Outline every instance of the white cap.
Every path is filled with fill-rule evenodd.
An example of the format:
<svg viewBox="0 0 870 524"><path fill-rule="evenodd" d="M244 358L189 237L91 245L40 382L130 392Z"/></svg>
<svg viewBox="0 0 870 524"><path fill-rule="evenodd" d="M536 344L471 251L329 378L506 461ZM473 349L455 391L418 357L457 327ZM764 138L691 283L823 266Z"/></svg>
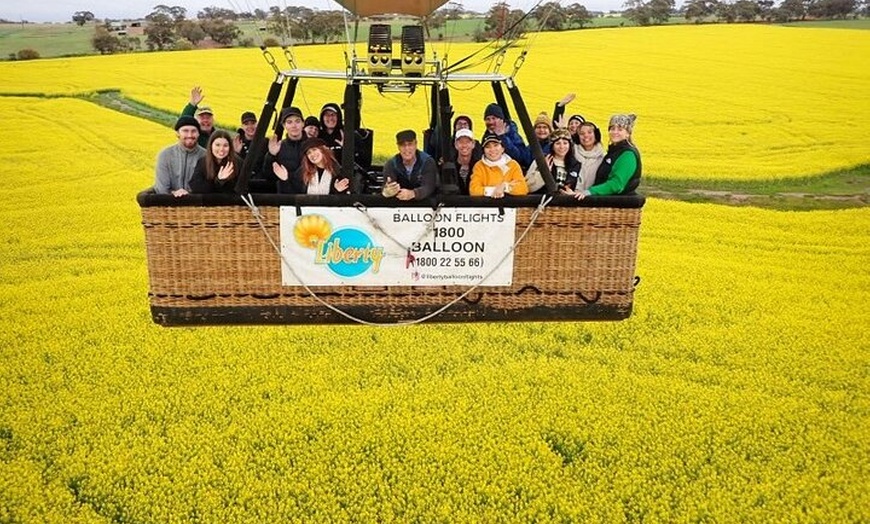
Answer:
<svg viewBox="0 0 870 524"><path fill-rule="evenodd" d="M458 141L460 138L465 137L470 138L473 142L474 138L473 132L469 129L461 129L455 132L454 142Z"/></svg>

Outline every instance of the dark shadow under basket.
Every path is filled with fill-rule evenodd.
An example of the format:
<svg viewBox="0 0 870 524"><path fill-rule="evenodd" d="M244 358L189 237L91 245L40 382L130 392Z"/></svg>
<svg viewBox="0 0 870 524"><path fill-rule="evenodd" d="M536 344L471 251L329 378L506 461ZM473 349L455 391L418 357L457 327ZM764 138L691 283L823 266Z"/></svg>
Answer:
<svg viewBox="0 0 870 524"><path fill-rule="evenodd" d="M145 235L150 285L149 295L153 320L160 325L281 324L352 323L349 319L327 308L301 286L282 286L281 261L248 207L235 195L192 195L182 198L143 192L138 195ZM638 234L644 197L630 196L588 198L582 201L562 196L552 199L514 252L513 286L478 288L429 321L450 322L571 320L620 320L631 316L634 289ZM311 288L323 301L365 322L388 323L414 321L446 305L469 288L465 286L415 287L406 286L376 287L341 286ZM408 203L368 195L342 196L268 195L253 195L268 232L280 244L279 206L348 206L358 202L368 207L434 208L440 203L447 207L494 207L517 208L517 239L526 228L542 197L518 197L496 200L458 196Z"/></svg>

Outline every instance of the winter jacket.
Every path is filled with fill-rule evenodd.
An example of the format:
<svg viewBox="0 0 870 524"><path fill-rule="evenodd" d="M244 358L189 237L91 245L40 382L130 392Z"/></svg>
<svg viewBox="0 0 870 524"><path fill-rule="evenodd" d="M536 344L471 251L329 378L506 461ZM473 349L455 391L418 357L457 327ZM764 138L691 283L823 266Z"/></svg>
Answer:
<svg viewBox="0 0 870 524"><path fill-rule="evenodd" d="M470 196L485 196L485 187L493 187L506 182L510 184L512 188L508 194L513 195L526 195L529 191L520 166L517 162L511 159L507 163L507 172L503 172L500 167L487 165L486 161L482 160L476 163L473 170L469 190Z"/></svg>
<svg viewBox="0 0 870 524"><path fill-rule="evenodd" d="M626 139L617 143L609 145L608 150L596 174L595 185L588 189L590 195L606 195L629 194L633 193L639 185L642 169L641 158L638 149Z"/></svg>
<svg viewBox="0 0 870 524"><path fill-rule="evenodd" d="M383 173L385 181L389 179L398 183L402 189L412 189L415 193L415 200L425 199L434 193L437 188L438 169L434 158L419 149L416 153L416 161L409 175L402 161L401 155L397 154L384 164Z"/></svg>
<svg viewBox="0 0 870 524"><path fill-rule="evenodd" d="M198 160L204 156L206 150L198 145L193 150L189 150L176 143L163 149L157 156L154 191L159 194L168 194L178 189L185 189L190 191L190 182Z"/></svg>

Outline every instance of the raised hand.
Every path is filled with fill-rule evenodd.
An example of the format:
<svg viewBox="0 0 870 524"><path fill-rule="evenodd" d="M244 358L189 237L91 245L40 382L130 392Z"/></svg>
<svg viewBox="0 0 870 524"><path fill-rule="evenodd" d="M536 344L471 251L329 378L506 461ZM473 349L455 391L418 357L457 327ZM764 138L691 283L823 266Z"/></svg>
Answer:
<svg viewBox="0 0 870 524"><path fill-rule="evenodd" d="M286 181L289 176L288 172L285 166L277 162L273 162L272 166L274 174L282 181Z"/></svg>
<svg viewBox="0 0 870 524"><path fill-rule="evenodd" d="M277 135L273 135L269 140L268 147L269 153L274 156L278 155L280 151L280 142Z"/></svg>
<svg viewBox="0 0 870 524"><path fill-rule="evenodd" d="M227 164L221 167L218 173L218 180L226 180L233 176L234 169L234 165L232 162L228 162Z"/></svg>
<svg viewBox="0 0 870 524"><path fill-rule="evenodd" d="M347 178L342 178L336 180L334 184L336 191L340 193L344 193L348 188L350 184L350 180Z"/></svg>
<svg viewBox="0 0 870 524"><path fill-rule="evenodd" d="M191 89L190 98L190 104L194 106L198 106L199 104L204 98L201 87L199 86L195 86Z"/></svg>
<svg viewBox="0 0 870 524"><path fill-rule="evenodd" d="M557 102L558 105L562 107L566 106L569 103L575 99L576 95L573 93L568 93L561 99Z"/></svg>
<svg viewBox="0 0 870 524"><path fill-rule="evenodd" d="M233 142L233 148L236 154L240 154L242 152L243 148L243 142L240 136L238 134L233 137L232 144Z"/></svg>

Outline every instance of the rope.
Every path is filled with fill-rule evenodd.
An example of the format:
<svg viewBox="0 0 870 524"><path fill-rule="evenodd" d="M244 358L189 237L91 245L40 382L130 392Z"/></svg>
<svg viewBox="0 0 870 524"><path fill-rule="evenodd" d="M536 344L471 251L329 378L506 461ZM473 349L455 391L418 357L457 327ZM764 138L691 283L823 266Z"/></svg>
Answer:
<svg viewBox="0 0 870 524"><path fill-rule="evenodd" d="M404 250L409 252L409 247L403 244L386 231L368 212L366 207L361 202L356 202L352 205L368 219L370 224L378 231L391 240L398 246ZM423 233L414 241L412 243L417 242L430 233L434 228L437 216L440 214L443 204L439 203L434 212Z"/></svg>
<svg viewBox="0 0 870 524"><path fill-rule="evenodd" d="M323 306L347 319L362 325L374 327L400 327L419 324L437 316L465 298L479 287L504 263L508 256L512 255L535 223L538 217L552 200L553 196L545 195L531 216L528 225L505 254L491 270L478 282L443 306L428 314L416 319L389 323L372 322L359 318L336 307L320 298L312 289L299 278L292 266L287 260L265 226L259 209L254 202L250 192L247 196L241 195L243 202L248 206L268 241L281 259L283 265L290 271L293 276L312 297Z"/></svg>

